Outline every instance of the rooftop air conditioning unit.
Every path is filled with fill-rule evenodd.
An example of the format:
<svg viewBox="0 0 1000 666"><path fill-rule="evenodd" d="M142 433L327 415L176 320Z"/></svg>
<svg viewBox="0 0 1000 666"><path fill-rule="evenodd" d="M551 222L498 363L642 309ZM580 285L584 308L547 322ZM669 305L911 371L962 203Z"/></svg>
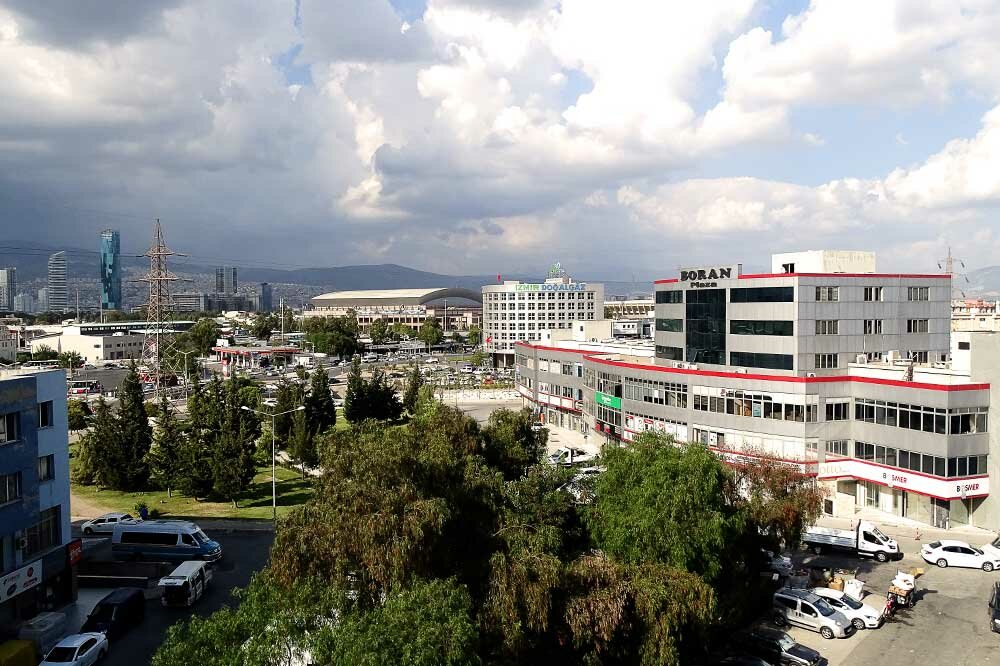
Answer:
<svg viewBox="0 0 1000 666"><path fill-rule="evenodd" d="M749 371L745 368L738 368L734 370L734 373L739 374L747 374L748 372Z"/></svg>
<svg viewBox="0 0 1000 666"><path fill-rule="evenodd" d="M856 363L861 364L865 364L869 361L866 354L858 354L856 357Z"/></svg>
<svg viewBox="0 0 1000 666"><path fill-rule="evenodd" d="M885 359L890 363L896 362L902 360L902 356L900 350L890 350L886 352Z"/></svg>

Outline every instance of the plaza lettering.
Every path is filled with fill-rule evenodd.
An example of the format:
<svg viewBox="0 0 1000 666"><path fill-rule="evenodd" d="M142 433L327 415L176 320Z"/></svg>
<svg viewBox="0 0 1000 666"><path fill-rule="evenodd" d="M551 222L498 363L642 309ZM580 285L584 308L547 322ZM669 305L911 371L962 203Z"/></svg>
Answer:
<svg viewBox="0 0 1000 666"><path fill-rule="evenodd" d="M697 281L715 280L722 279L730 279L732 276L732 267L725 267L723 268L700 269L682 270L680 274L680 281L689 281L696 282L691 286L704 286L696 283Z"/></svg>

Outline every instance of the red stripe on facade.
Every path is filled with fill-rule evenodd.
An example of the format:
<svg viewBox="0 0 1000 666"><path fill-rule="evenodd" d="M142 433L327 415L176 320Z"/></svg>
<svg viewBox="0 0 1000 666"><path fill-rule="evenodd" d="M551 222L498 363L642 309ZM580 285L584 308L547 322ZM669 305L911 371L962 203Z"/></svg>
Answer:
<svg viewBox="0 0 1000 666"><path fill-rule="evenodd" d="M856 376L824 376L820 377L782 376L721 371L674 368L652 365L646 365L601 359L596 356L586 355L585 359L602 365L675 374L761 381L772 381L802 384L823 383L852 382L925 390L946 391L944 392L963 391L989 390L990 385L983 383L955 385L946 385Z"/></svg>
<svg viewBox="0 0 1000 666"><path fill-rule="evenodd" d="M664 279L656 280L655 279L654 284L669 284L678 283L680 279L676 278L672 278L670 279Z"/></svg>

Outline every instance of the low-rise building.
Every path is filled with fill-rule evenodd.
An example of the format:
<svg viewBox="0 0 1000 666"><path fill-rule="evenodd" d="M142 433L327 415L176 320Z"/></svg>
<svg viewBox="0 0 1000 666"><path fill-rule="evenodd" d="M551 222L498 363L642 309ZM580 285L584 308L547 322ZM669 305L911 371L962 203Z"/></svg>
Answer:
<svg viewBox="0 0 1000 666"><path fill-rule="evenodd" d="M669 433L681 441L703 444L729 460L769 454L815 477L827 492L826 513L849 517L861 510L879 511L945 527L960 523L995 528L998 514L990 495L991 469L995 474L996 436L990 428L992 386L1000 384L1000 336L976 334L950 348L949 327L950 275L874 273L874 256L821 256L777 254L775 273L745 275L738 265L682 269L677 277L656 282L656 337L654 345L597 339L573 328L573 336L543 335L543 341L517 343L517 390L551 422L582 429L610 443L628 441L646 429Z"/></svg>
<svg viewBox="0 0 1000 666"><path fill-rule="evenodd" d="M999 301L988 301L979 299L952 300L952 330L957 332L978 331L987 331L1000 332L1000 310L998 310Z"/></svg>
<svg viewBox="0 0 1000 666"><path fill-rule="evenodd" d="M385 321L389 326L402 325L416 332L429 316L436 318L445 331L463 331L482 324L481 294L467 289L453 288L421 288L415 289L359 290L326 293L312 298L308 309L303 312L303 317L355 315L361 333L367 333L372 323L380 319Z"/></svg>
<svg viewBox="0 0 1000 666"><path fill-rule="evenodd" d="M75 564L81 554L80 541L71 539L67 411L65 373L60 370L33 371L21 370L0 370L0 543L0 565L5 583L0 592L0 633L13 636L19 623L47 610L53 610L73 601L76 597Z"/></svg>

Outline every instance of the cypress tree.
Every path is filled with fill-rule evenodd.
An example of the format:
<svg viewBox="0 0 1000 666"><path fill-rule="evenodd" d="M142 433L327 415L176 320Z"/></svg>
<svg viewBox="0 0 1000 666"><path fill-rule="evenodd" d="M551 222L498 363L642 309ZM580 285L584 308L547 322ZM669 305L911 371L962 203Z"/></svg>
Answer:
<svg viewBox="0 0 1000 666"><path fill-rule="evenodd" d="M164 396L160 402L157 418L157 426L153 435L153 443L146 457L150 473L150 480L156 486L167 489L169 497L173 488L177 486L180 473L180 452L183 446L184 433Z"/></svg>
<svg viewBox="0 0 1000 666"><path fill-rule="evenodd" d="M119 395L120 402L117 417L119 433L118 443L120 450L117 461L120 466L117 475L117 481L112 487L121 490L138 490L147 487L149 479L149 471L145 460L152 443L152 432L145 409L143 390L134 361L121 384Z"/></svg>

